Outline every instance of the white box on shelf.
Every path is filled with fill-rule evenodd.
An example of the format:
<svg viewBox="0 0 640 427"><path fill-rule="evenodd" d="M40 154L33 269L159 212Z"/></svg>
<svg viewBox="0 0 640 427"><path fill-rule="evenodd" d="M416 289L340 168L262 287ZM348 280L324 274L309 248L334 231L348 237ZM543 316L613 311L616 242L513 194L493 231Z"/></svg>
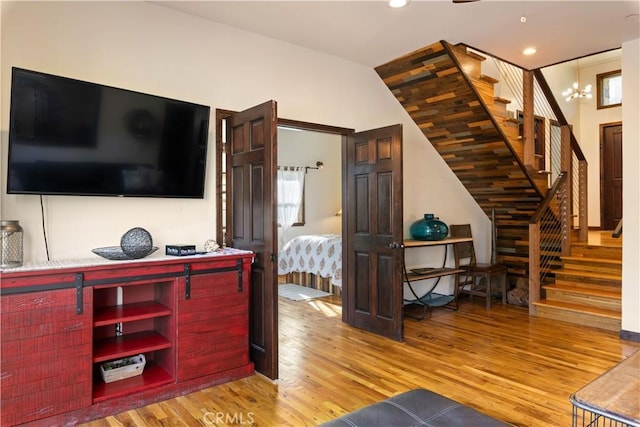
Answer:
<svg viewBox="0 0 640 427"><path fill-rule="evenodd" d="M116 360L106 362L100 365L100 370L105 384L139 375L141 375L144 369L146 362L144 354L140 354L138 355Z"/></svg>

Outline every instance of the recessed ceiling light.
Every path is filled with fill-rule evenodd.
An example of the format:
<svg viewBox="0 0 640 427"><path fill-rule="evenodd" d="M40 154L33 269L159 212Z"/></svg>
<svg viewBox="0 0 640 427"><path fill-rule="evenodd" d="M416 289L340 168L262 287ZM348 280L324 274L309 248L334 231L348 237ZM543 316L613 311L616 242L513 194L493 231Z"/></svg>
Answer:
<svg viewBox="0 0 640 427"><path fill-rule="evenodd" d="M389 0L389 1L388 5L393 8L400 8L404 7L408 4L408 0Z"/></svg>
<svg viewBox="0 0 640 427"><path fill-rule="evenodd" d="M536 53L537 51L538 50L534 47L528 47L524 49L522 53L525 55L532 55Z"/></svg>

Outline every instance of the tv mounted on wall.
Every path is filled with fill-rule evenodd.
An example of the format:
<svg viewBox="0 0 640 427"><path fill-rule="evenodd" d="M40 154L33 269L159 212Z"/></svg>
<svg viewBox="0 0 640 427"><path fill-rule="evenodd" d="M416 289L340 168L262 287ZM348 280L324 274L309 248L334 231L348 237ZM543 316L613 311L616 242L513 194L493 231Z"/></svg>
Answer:
<svg viewBox="0 0 640 427"><path fill-rule="evenodd" d="M196 104L14 67L12 71L7 186L7 194L78 195L199 198L204 198L204 188L210 107Z"/></svg>

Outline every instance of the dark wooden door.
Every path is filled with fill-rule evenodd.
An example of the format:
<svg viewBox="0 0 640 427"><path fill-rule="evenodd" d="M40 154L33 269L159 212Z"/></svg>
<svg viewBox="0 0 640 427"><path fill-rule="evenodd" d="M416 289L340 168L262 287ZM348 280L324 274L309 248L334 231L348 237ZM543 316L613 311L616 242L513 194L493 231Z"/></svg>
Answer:
<svg viewBox="0 0 640 427"><path fill-rule="evenodd" d="M276 257L277 249L276 206L276 166L277 105L274 100L233 115L227 121L227 135L229 147L227 158L227 225L230 235L231 245L236 248L250 250L256 253L251 275L250 332L251 357L257 371L272 379L278 378L277 269Z"/></svg>
<svg viewBox="0 0 640 427"><path fill-rule="evenodd" d="M622 170L622 124L602 125L601 158L601 228L605 230L613 230L616 226L622 217L622 185L623 181Z"/></svg>
<svg viewBox="0 0 640 427"><path fill-rule="evenodd" d="M343 274L346 279L343 307L343 321L353 326L401 341L403 337L403 288L401 271L402 263L403 214L402 179L402 128L400 124L379 129L356 133L348 139L343 155L346 180L346 188L343 194L343 204L346 208L343 214Z"/></svg>

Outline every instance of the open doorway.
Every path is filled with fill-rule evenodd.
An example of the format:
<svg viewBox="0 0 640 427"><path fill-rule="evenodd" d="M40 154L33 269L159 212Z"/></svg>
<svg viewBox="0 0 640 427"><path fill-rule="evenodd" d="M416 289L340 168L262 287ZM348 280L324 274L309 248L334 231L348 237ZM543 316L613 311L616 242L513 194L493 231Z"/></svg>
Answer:
<svg viewBox="0 0 640 427"><path fill-rule="evenodd" d="M222 244L254 252L255 256L251 274L250 335L251 358L257 370L272 379L278 378L278 314L276 173L278 145L277 128L281 126L341 135L342 171L342 251L343 255L342 272L344 287L341 301L343 321L355 327L402 341L402 283L401 266L402 216L402 126L398 124L359 132L347 129L281 119L277 118L277 103L271 100L239 112L216 110L217 134L216 158L217 218L217 231Z"/></svg>
<svg viewBox="0 0 640 427"><path fill-rule="evenodd" d="M278 264L278 275L280 296L299 301L331 295L340 296L342 283L342 217L342 184L341 135L283 126L278 126L277 160L278 166ZM291 211L299 207L295 223L291 215ZM297 202L299 206L292 207Z"/></svg>

